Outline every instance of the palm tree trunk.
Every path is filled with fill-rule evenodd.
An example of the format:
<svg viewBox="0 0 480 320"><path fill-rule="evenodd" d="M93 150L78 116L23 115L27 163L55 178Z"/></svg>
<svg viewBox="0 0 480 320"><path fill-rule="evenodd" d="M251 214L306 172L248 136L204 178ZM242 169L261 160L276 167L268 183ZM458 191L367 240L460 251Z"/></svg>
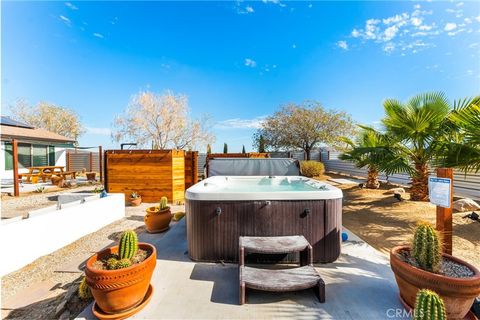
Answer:
<svg viewBox="0 0 480 320"><path fill-rule="evenodd" d="M366 187L370 189L377 189L379 188L380 184L378 180L378 171L375 167L371 166L369 166L368 170L368 174Z"/></svg>
<svg viewBox="0 0 480 320"><path fill-rule="evenodd" d="M411 200L416 201L428 201L429 197L428 190L428 164L421 162L415 162L415 172L412 178L412 185L410 193L411 195Z"/></svg>

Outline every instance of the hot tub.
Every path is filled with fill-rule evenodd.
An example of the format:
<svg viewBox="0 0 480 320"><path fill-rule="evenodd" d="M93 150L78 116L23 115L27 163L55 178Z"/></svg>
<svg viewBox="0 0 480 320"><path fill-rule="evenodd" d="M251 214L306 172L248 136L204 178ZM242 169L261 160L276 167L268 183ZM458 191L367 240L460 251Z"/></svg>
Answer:
<svg viewBox="0 0 480 320"><path fill-rule="evenodd" d="M186 192L186 214L188 249L191 259L198 261L215 261L238 262L238 236L274 236L303 235L312 245L314 262L325 263L335 261L340 254L341 240L342 191L326 183L299 176L215 176L206 179L189 188ZM288 262L292 259L291 255L283 260Z"/></svg>

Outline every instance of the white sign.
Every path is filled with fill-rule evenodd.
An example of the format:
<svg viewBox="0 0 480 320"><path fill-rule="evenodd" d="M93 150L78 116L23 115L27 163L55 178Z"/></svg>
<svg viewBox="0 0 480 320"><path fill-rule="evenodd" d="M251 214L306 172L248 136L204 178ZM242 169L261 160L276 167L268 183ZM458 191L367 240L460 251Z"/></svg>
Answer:
<svg viewBox="0 0 480 320"><path fill-rule="evenodd" d="M441 207L447 208L451 208L451 179L447 178L429 177L429 197L431 203Z"/></svg>

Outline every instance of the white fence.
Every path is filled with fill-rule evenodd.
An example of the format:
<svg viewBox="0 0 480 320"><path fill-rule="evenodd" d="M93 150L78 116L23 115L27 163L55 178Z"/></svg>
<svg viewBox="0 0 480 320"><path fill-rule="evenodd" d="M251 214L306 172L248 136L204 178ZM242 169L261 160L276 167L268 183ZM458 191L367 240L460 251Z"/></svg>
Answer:
<svg viewBox="0 0 480 320"><path fill-rule="evenodd" d="M476 199L480 199L480 173L476 174L472 172L466 174L460 171L454 170L454 191L455 195L469 197ZM338 159L340 152L329 152L329 158L327 152L322 152L322 158L325 165L326 171L348 174L353 176L366 177L368 171L364 168L358 168L352 163ZM388 181L404 185L408 185L410 182L410 177L406 174L396 174L388 176ZM380 179L383 180L387 180L387 176L381 174ZM430 174L435 175L434 170Z"/></svg>
<svg viewBox="0 0 480 320"><path fill-rule="evenodd" d="M88 234L93 232L125 216L124 194L110 194L106 197L93 199L83 202L79 200L71 203L65 204L57 211L57 205L29 212L29 218L23 219L19 217L3 220L0 226L0 240L2 252L7 259L3 259L0 268L0 276L14 271L41 257L61 248Z"/></svg>

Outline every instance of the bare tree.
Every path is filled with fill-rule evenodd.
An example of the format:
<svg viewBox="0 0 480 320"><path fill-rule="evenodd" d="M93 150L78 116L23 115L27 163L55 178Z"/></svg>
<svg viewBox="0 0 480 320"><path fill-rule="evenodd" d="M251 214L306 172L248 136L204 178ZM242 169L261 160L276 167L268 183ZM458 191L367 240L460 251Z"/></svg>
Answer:
<svg viewBox="0 0 480 320"><path fill-rule="evenodd" d="M65 107L57 106L53 104L45 102L41 102L34 106L30 106L25 100L20 99L13 105L9 107L12 114L13 118L22 121L35 127L40 128L77 140L85 131L80 121L79 115L73 110Z"/></svg>
<svg viewBox="0 0 480 320"><path fill-rule="evenodd" d="M215 142L215 137L209 128L213 127L209 117L205 115L195 120L189 118L188 98L184 95L176 95L169 91L162 94L158 94L146 91L134 95L123 115L115 117L113 125L112 138L115 142L126 141L131 141L135 142L142 147L151 147L154 149L165 149L169 148L180 149L196 149L200 146Z"/></svg>
<svg viewBox="0 0 480 320"><path fill-rule="evenodd" d="M322 143L334 147L339 147L345 144L340 137L350 136L354 133L355 127L350 115L344 112L331 110L325 110L318 102L312 101L307 101L300 105L290 104L283 107L272 115L268 117L262 122L261 127L254 135L254 145L260 148L263 144L266 149L287 149L292 148L305 150L308 161L310 158L310 153L312 149Z"/></svg>

